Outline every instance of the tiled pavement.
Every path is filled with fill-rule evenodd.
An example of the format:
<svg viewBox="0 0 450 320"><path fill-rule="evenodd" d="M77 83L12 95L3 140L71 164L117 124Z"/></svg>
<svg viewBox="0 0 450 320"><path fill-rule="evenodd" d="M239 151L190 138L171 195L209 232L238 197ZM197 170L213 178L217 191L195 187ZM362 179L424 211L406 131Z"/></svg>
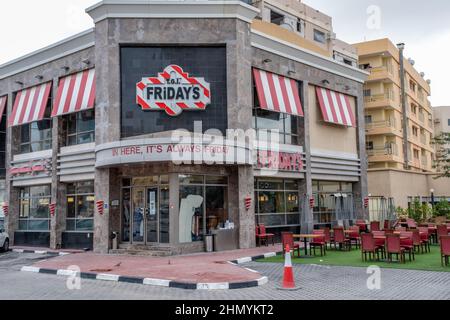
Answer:
<svg viewBox="0 0 450 320"><path fill-rule="evenodd" d="M137 299L164 300L262 300L285 299L310 300L331 299L341 300L356 299L389 299L420 300L424 299L435 300L441 299L450 300L450 273L443 273L386 269L381 271L381 290L367 290L366 281L369 276L363 268L308 266L294 266L297 283L301 288L298 292L280 291L275 288L280 281L283 268L281 264L251 262L245 265L260 272L269 277L270 281L267 285L261 287L226 291L198 291L159 287L146 286L133 284L90 280L82 280L80 290L68 290L66 286L67 278L50 275L20 272L20 266L29 264L32 259L42 259L46 257L27 254L18 255L10 252L11 258L0 258L0 300L9 299L82 299L95 300L112 299L116 300Z"/></svg>

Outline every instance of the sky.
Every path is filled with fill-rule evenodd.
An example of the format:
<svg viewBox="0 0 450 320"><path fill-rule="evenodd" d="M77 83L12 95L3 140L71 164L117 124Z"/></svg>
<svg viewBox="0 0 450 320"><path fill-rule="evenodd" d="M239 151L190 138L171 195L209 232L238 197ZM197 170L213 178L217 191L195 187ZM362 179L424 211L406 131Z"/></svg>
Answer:
<svg viewBox="0 0 450 320"><path fill-rule="evenodd" d="M406 44L405 55L415 60L418 71L426 73L425 78L431 80L432 92L431 101L433 106L450 105L450 96L447 78L450 73L450 65L448 57L450 50L450 1L443 0L303 0L307 4L333 17L333 23L335 31L340 39L350 43L387 37L395 43L402 42ZM0 64L4 63L68 37L77 33L93 27L92 21L84 10L99 0L5 0L0 3L0 38L2 42L0 49Z"/></svg>

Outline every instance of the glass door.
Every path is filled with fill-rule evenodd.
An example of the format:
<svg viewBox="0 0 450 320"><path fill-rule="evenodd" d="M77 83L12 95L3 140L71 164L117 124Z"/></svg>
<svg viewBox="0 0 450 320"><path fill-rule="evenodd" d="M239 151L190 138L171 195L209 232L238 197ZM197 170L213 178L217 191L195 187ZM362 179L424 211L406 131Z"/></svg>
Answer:
<svg viewBox="0 0 450 320"><path fill-rule="evenodd" d="M133 235L132 239L133 243L144 243L145 239L145 214L146 210L145 197L146 188L134 188L132 193L133 195L133 216L132 225Z"/></svg>
<svg viewBox="0 0 450 320"><path fill-rule="evenodd" d="M146 237L146 243L158 243L159 241L158 237L159 231L158 233L159 217L159 202L158 187L152 188L147 188L147 199L146 222L146 230L147 228Z"/></svg>

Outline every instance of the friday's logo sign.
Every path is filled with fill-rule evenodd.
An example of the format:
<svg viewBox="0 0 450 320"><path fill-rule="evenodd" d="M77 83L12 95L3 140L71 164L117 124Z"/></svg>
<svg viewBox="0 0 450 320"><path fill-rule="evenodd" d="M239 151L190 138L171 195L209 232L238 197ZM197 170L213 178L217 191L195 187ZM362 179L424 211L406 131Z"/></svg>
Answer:
<svg viewBox="0 0 450 320"><path fill-rule="evenodd" d="M143 78L141 82L137 83L137 104L141 106L143 110L155 110L159 111L164 110L169 116L178 116L185 110L205 110L207 106L211 103L211 97L210 84L206 82L204 78L190 77L179 65L169 65L156 77Z"/></svg>

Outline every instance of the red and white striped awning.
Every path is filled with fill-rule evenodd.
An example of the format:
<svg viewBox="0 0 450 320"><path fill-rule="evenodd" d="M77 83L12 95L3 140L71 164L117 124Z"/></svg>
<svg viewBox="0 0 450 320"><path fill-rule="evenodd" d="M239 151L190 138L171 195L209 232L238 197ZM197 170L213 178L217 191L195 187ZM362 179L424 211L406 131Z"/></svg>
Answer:
<svg viewBox="0 0 450 320"><path fill-rule="evenodd" d="M48 82L43 84L32 87L18 92L16 96L14 104L12 113L9 118L9 126L16 126L24 124L42 120L44 118L46 106L47 106L49 96L52 86L52 82Z"/></svg>
<svg viewBox="0 0 450 320"><path fill-rule="evenodd" d="M96 86L95 81L95 69L90 69L60 79L57 94L53 108L52 117L55 117L85 110L93 108L95 103Z"/></svg>
<svg viewBox="0 0 450 320"><path fill-rule="evenodd" d="M4 96L0 97L0 120L6 108L7 96Z"/></svg>
<svg viewBox="0 0 450 320"><path fill-rule="evenodd" d="M335 124L351 127L356 127L356 123L355 118L350 102L349 96L344 94L320 87L316 87L317 96L323 117L324 121Z"/></svg>
<svg viewBox="0 0 450 320"><path fill-rule="evenodd" d="M262 109L299 116L303 116L304 115L300 98L298 82L292 79L261 70L257 69L253 69L254 78L255 82L260 105Z"/></svg>

